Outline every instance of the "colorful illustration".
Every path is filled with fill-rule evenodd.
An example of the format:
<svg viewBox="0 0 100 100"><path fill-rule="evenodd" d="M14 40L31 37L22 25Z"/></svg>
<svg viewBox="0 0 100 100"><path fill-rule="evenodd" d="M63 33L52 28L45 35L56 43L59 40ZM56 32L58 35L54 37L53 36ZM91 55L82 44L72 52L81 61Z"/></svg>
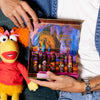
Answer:
<svg viewBox="0 0 100 100"><path fill-rule="evenodd" d="M72 26L74 26L74 25L62 23L48 23L44 22L44 23L35 24L34 30L35 30L33 34L31 34L30 39L30 52L34 52L32 53L30 53L30 57L29 59L30 61L29 74L30 72L29 76L34 76L34 72L35 74L35 76L38 77L38 75L46 74L46 71L50 71L49 70L55 73L56 74L69 75L74 77L78 77L78 61L77 63L78 55L79 40L80 34L80 30ZM38 55L38 57L33 56L35 55ZM81 26L79 25L78 25L79 27ZM73 70L74 68L74 72Z"/></svg>

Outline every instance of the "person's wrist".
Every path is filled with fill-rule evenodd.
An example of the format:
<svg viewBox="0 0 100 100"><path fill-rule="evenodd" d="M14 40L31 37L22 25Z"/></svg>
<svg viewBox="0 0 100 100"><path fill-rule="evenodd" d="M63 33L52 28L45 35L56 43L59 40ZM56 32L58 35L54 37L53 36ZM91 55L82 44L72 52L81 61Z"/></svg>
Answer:
<svg viewBox="0 0 100 100"><path fill-rule="evenodd" d="M82 92L82 95L86 94L90 94L91 92L91 87L90 80L86 80L88 79L84 80L83 84L84 84L86 85L82 88L84 88Z"/></svg>
<svg viewBox="0 0 100 100"><path fill-rule="evenodd" d="M78 81L75 86L75 92L80 92L81 93L85 91L85 84L82 80L82 82Z"/></svg>
<svg viewBox="0 0 100 100"><path fill-rule="evenodd" d="M82 92L80 93L85 92L85 87L86 89L85 82L84 83L83 81L79 83L79 92Z"/></svg>

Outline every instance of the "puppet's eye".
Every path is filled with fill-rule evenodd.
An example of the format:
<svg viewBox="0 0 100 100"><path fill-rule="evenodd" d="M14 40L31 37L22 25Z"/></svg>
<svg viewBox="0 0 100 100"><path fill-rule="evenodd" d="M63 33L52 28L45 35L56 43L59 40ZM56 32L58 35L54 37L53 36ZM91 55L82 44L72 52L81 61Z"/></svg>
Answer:
<svg viewBox="0 0 100 100"><path fill-rule="evenodd" d="M9 39L10 37L10 40L18 42L17 41L17 37L14 35L10 35Z"/></svg>
<svg viewBox="0 0 100 100"><path fill-rule="evenodd" d="M9 38L5 35L1 35L3 36L0 36L0 42L6 42L8 39Z"/></svg>

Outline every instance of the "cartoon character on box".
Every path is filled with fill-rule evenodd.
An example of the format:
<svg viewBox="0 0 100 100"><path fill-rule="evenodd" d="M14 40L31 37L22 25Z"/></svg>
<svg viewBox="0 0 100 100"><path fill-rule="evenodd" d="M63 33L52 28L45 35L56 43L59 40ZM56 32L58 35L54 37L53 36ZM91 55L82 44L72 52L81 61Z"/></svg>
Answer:
<svg viewBox="0 0 100 100"><path fill-rule="evenodd" d="M56 55L55 54L51 54L51 57L50 68L51 71L54 72L56 71L56 61L55 63L56 59Z"/></svg>
<svg viewBox="0 0 100 100"><path fill-rule="evenodd" d="M45 52L43 52L43 54L42 54L42 66L41 69L42 69L42 71L47 71L47 54ZM43 50L44 51L44 50Z"/></svg>
<svg viewBox="0 0 100 100"><path fill-rule="evenodd" d="M34 72L38 72L39 68L38 67L38 63L39 55L38 54L34 54L33 57L33 68Z"/></svg>
<svg viewBox="0 0 100 100"><path fill-rule="evenodd" d="M57 71L56 70L56 63L55 62L51 62L50 65L50 70L53 72Z"/></svg>
<svg viewBox="0 0 100 100"><path fill-rule="evenodd" d="M47 71L47 64L46 60L43 60L42 65L42 69L41 67L42 71Z"/></svg>
<svg viewBox="0 0 100 100"><path fill-rule="evenodd" d="M18 28L13 28L10 33L6 30L5 32L4 30L1 26L0 29L0 55L1 59L0 64L0 94L1 98L0 100L7 100L7 95L12 96L12 100L19 100L19 96L23 89L23 78L25 79L28 85L28 88L31 90L35 91L38 87L38 85L32 82L27 78L27 74L28 72L25 66L20 63L17 59L19 54L19 49L17 39L18 39L20 43L25 44L23 45L28 46L28 42L30 41L27 41L29 37L28 38L29 32L29 31L26 27L26 29L21 28L17 29Z"/></svg>
<svg viewBox="0 0 100 100"><path fill-rule="evenodd" d="M34 72L38 72L39 68L38 67L38 60L34 60L33 63L33 68Z"/></svg>
<svg viewBox="0 0 100 100"><path fill-rule="evenodd" d="M62 60L60 61L59 70L60 72L64 72L64 62Z"/></svg>

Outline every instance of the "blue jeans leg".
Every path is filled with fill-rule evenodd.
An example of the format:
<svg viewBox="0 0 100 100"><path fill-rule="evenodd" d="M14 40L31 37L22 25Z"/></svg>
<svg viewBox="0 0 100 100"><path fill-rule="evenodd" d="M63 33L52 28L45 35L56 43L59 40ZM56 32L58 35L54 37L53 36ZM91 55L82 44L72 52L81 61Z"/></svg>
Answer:
<svg viewBox="0 0 100 100"><path fill-rule="evenodd" d="M92 93L91 94L83 95L80 93L74 93L68 92L60 91L59 98L58 100L100 100L100 91L95 91Z"/></svg>
<svg viewBox="0 0 100 100"><path fill-rule="evenodd" d="M85 100L85 97L80 94L82 93L74 93L61 91L59 95L59 99L57 100Z"/></svg>

